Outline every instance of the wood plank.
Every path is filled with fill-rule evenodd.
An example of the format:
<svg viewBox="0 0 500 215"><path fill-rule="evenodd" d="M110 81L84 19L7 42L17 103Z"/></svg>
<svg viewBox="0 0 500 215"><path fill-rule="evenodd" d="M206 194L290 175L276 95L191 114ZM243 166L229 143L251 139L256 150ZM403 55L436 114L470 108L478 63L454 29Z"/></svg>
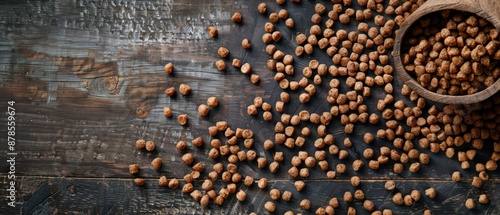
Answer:
<svg viewBox="0 0 500 215"><path fill-rule="evenodd" d="M348 207L354 207L359 214L367 214L362 201L356 199L351 203L343 203L343 196L346 191L355 192L356 188L351 186L349 181L337 180L307 181L305 189L299 192L293 186L293 182L285 180L271 180L265 189L258 188L256 184L249 187L240 184L238 188L247 192L247 201L239 202L232 193L220 207L212 201L206 208L202 207L188 195L181 192L180 188L175 190L159 187L156 179L147 180L145 187L139 187L134 184L131 179L96 178L20 177L19 182L18 196L25 203L13 209L3 204L0 207L4 211L25 214L50 214L54 213L63 214L69 213L86 214L137 214L141 213L158 214L186 213L191 214L246 214L253 212L260 214L266 214L263 205L268 201L272 201L268 194L269 190L276 188L283 192L287 190L292 192L292 198L290 202L279 200L274 201L277 207L276 214L281 214L289 210L296 213L301 212L305 214L313 213L318 207L326 207L331 198L336 197L340 203L340 207L335 210L336 214L345 214ZM423 210L429 209L435 214L451 213L456 214L498 214L500 211L498 190L493 183L488 183L481 189L474 189L470 184L465 182L457 183L449 181L442 181L430 180L425 182L406 180L397 180L395 191L388 191L384 189L384 180L362 181L358 188L365 190L365 198L374 202L376 210L390 209L399 214L422 214ZM397 206L392 201L392 196L399 191L405 196L415 189L419 190L422 194L422 198L411 206ZM308 210L299 209L299 202L307 197L312 203L312 207ZM464 202L468 197L476 200L476 208L472 210L465 209ZM425 189L433 186L437 191L437 196L433 199L424 195ZM490 203L483 205L477 202L478 195L485 193L490 199ZM217 182L214 187L217 191L226 184ZM195 181L195 189L201 189L201 181ZM2 189L6 189L6 184L2 183Z"/></svg>
<svg viewBox="0 0 500 215"><path fill-rule="evenodd" d="M283 190L293 190L292 183L294 179L288 173L291 157L304 150L313 155L316 150L312 144L318 136L316 124L301 122L297 128L310 127L313 132L304 147L291 149L279 144L270 151L263 150L262 141L274 138L274 124L280 120L280 114L274 110L272 122L263 122L260 109L259 116L251 117L246 114L246 108L257 95L274 106L282 91L273 79L275 74L264 65L270 57L264 52L265 46L261 40L267 16L258 14L255 8L260 1L194 1L190 0L137 2L93 2L89 1L67 2L53 0L21 3L1 2L0 10L0 59L0 109L5 110L7 101L16 100L17 157L16 170L20 184L18 188L21 201L14 213L79 213L98 214L143 213L211 213L262 212L262 206L269 197L255 186L248 188L249 201L239 204L232 196L222 208L212 205L203 209L182 193L156 187L155 181L161 176L180 178L192 170L180 160L182 153L175 151L175 143L180 140L191 141L200 135L204 140L204 147L198 148L190 145L187 150L195 155L195 159L206 166L201 178L206 178L214 163L219 162L228 163L225 157L214 160L208 158L210 136L206 129L221 120L227 120L232 128L250 128L255 134L254 150L271 162L276 151L284 151L285 160L274 175L267 169L258 169L254 160L239 163L240 174L257 178L266 177L271 179L271 185ZM335 136L337 146L350 152L347 160L340 160L337 156L327 155L331 171L337 163L345 163L348 168L346 173L337 175L336 180L326 181L325 173L317 167L311 168L307 189L304 193L295 192L292 203L278 202L278 213L288 210L298 211L299 198L311 198L314 208L326 205L327 199L333 196L341 197L345 190L353 190L346 181L356 174L365 182L361 185L367 197L374 201L378 209L390 208L399 213L420 214L425 207L438 214L454 210L458 213L468 214L462 203L467 196L475 198L481 193L487 193L493 203L479 206L473 213L486 214L499 214L497 193L500 171L488 171L490 180L478 190L470 186L470 179L476 174L473 161L469 170L462 170L456 158L447 159L442 151L434 155L424 148L431 158L431 164L421 166L419 173L410 173L406 163L404 173L397 175L392 172L392 160L377 171L370 170L366 165L369 160L362 157L363 150L370 146L377 151L382 146L394 147L390 141L377 138L371 146L362 143L362 135L386 127L384 120L375 125L356 123L355 133L347 135L337 116L328 127L328 131ZM295 49L294 34L307 32L315 2L304 1L299 5L288 3L284 6L296 22L295 29L290 29L280 24L275 27L283 33L283 40L277 44L280 50L292 54ZM391 193L384 190L381 180L396 179L402 192L434 186L442 193L436 200L424 199L411 208L395 206L390 201ZM331 105L325 102L331 77L324 77L322 86L308 104L299 104L298 97L303 91L288 91L293 100L285 106L285 112L292 115L304 110L321 114L330 110ZM300 80L302 70L313 58L329 65L332 59L318 49L310 56L295 57L295 73L289 80ZM233 57L252 63L253 73L260 75L261 81L256 86L237 69L229 66ZM218 46L228 47L231 52L226 73L217 71L212 63L220 58L216 55ZM133 186L127 166L137 162L141 167L140 177L147 178L149 183L144 189ZM220 106L213 109L208 117L198 117L196 108L212 95L220 99ZM371 96L364 99L370 113L381 114L376 108L377 101L386 95L382 87L373 87ZM162 92L169 86L177 87L182 83L188 83L193 89L191 95L168 97ZM157 151L150 153L135 149L134 142L141 138L156 141ZM494 150L491 138L476 156L481 163L487 161ZM416 105L400 93L401 82L396 76L393 82L395 100L401 99L409 106ZM209 39L205 32L207 25L217 25L220 36L216 40ZM162 157L165 165L158 171L154 171L149 164L154 157ZM460 171L466 179L458 184L449 181L452 171ZM243 24L234 24L229 19L234 10L243 13ZM357 173L350 167L355 158L363 160L366 166ZM189 124L183 127L178 124L175 117L185 113L189 114ZM163 66L172 61L176 67L173 75L164 75ZM252 50L242 50L240 42L246 36L252 41ZM174 118L167 119L162 115L165 106L173 108ZM341 143L347 136L354 142L353 147L345 148ZM6 172L0 172L0 177L4 177L2 190L9 186ZM281 7L269 2L269 11L277 12ZM354 202L353 206L361 213L365 213L360 202ZM0 143L0 154L6 154L8 145ZM345 213L348 205L343 203L338 212ZM343 85L339 88L343 94L351 89ZM8 163L0 162L0 169L8 169ZM472 149L471 144L465 144L460 150ZM0 124L6 125L6 117L0 117ZM0 208L4 211L6 203L3 198ZM6 143L6 137L2 134L0 141ZM354 29L356 25L350 24L346 29ZM436 103L428 102L427 108ZM346 77L338 77L344 83Z"/></svg>

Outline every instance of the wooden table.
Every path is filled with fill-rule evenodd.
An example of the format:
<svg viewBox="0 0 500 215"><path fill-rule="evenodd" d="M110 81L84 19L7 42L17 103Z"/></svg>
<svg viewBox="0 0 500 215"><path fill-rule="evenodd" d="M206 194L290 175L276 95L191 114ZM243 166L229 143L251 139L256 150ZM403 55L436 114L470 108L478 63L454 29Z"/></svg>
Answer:
<svg viewBox="0 0 500 215"><path fill-rule="evenodd" d="M0 188L5 191L0 204L1 214L233 214L264 213L263 204L270 199L268 191L273 188L292 191L293 197L290 202L276 201L278 215L290 210L307 214L327 205L330 198L337 197L342 204L335 212L344 215L350 205L360 214L367 214L362 201L343 203L342 198L345 191L356 191L350 184L350 177L357 174L362 180L360 187L379 210L390 209L396 214L420 214L427 208L435 214L500 214L499 171L489 172L490 180L479 189L470 186L471 178L477 174L472 169L462 170L457 159L447 159L442 152L435 154L428 152L432 163L422 166L418 173L409 173L407 163L403 174L392 173L392 160L375 172L366 166L359 172L354 172L350 165L354 159L362 159L362 151L368 146L360 139L365 132L374 132L386 125L356 124L355 133L347 136L337 117L328 128L342 149L342 139L349 137L354 143L347 160L342 161L336 156L327 155L330 167L343 162L348 166L347 172L329 180L317 166L311 169L305 190L299 192L293 186L294 179L286 172L291 166L289 161L300 149L289 149L280 145L269 151L263 150L262 141L274 138L274 123L279 120L279 114L273 110L273 122L264 122L260 116L253 117L246 114L246 108L257 95L274 106L282 91L273 79L275 73L267 69L266 62L270 58L264 51L265 47L261 39L267 17L256 12L258 1L209 0L149 1L52 1L5 1L0 4L0 109L6 112L9 101L15 101L16 144L15 148L16 208L8 206L9 171L7 140L7 114L1 117L0 153L2 159L0 177L4 178ZM186 193L157 186L159 176L180 179L192 170L180 160L182 154L174 148L179 139L189 142L200 135L206 144L201 149L190 145L187 150L195 155L195 160L204 163L203 179L217 161L227 163L226 159L210 160L207 155L210 148L207 128L225 119L232 128L250 128L255 134L254 150L272 162L274 151L284 151L285 160L275 174L266 169L257 169L255 160L239 163L240 174L258 179L264 177L271 181L266 189L241 186L248 194L247 201L239 202L231 195L221 207L212 203L204 209ZM267 10L276 12L285 7L296 22L295 29L289 29L281 23L277 27L284 37L277 45L283 52L292 54L295 49L294 35L308 29L315 2L308 0L296 5L288 1L282 7L271 1ZM231 58L236 57L252 64L253 73L260 75L261 82L254 86L248 77L229 65L227 72L220 72L214 66L219 46L229 47ZM325 102L330 78L326 78L311 102L303 105L297 101L298 92L291 92L292 102L286 105L286 113L295 114L304 109L319 113L330 110L331 105ZM415 188L422 193L429 187L436 187L438 195L433 200L424 196L412 206L396 206L391 199L396 192L407 194ZM331 60L318 49L310 56L295 57L296 79L300 78L302 69L313 58L330 65ZM217 96L221 104L206 117L198 117L197 108L211 96ZM192 88L191 95L168 97L163 92L167 87L188 83ZM469 211L464 205L465 198L475 198L484 192L490 197L490 203ZM141 167L140 177L146 178L147 184L143 187L135 186L127 166L137 162ZM370 112L381 113L374 108L377 101L385 96L381 87L374 87L371 97L364 99ZM135 141L141 138L156 141L157 149L151 153L135 149ZM397 77L393 81L395 98L413 104L400 93L401 83ZM148 165L155 157L162 157L165 163L158 172ZM219 36L215 40L208 37L205 29L210 25L218 26ZM180 126L174 118L180 114L189 114L189 126ZM395 192L384 190L384 181L395 178L397 185ZM240 11L244 17L241 24L231 23L230 18L234 11ZM451 172L459 170L465 178L460 184L450 180ZM166 75L162 69L167 62L175 63L174 75ZM302 150L314 153L312 142L318 135L314 132ZM303 198L311 199L312 209L305 211L298 206ZM376 139L370 147L393 146L388 140ZM489 143L477 156L489 157L493 148ZM163 107L172 107L174 119L163 117ZM251 50L245 51L240 44L244 37L252 42ZM226 184L219 181L215 183L216 191ZM149 113L143 118L136 117L144 112ZM323 1L330 9L332 3ZM196 180L196 188L202 183Z"/></svg>

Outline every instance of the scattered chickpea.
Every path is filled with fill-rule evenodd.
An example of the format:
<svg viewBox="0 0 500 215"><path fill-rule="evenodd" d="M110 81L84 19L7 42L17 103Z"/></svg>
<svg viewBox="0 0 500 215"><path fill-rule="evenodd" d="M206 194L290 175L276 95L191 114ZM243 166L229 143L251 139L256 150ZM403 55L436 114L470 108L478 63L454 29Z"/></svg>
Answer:
<svg viewBox="0 0 500 215"><path fill-rule="evenodd" d="M178 179L174 178L170 180L168 184L168 187L172 189L176 189L179 185L179 183Z"/></svg>
<svg viewBox="0 0 500 215"><path fill-rule="evenodd" d="M153 151L155 148L155 143L152 141L148 141L147 140L146 145L145 147L147 151Z"/></svg>
<svg viewBox="0 0 500 215"><path fill-rule="evenodd" d="M296 181L295 180L294 185L297 190L298 191L299 191L303 190L305 186L305 182L303 181L302 181L298 180L300 181Z"/></svg>
<svg viewBox="0 0 500 215"><path fill-rule="evenodd" d="M365 196L362 190L358 189L359 190L356 190L354 194L354 198L358 200L362 200L366 197Z"/></svg>
<svg viewBox="0 0 500 215"><path fill-rule="evenodd" d="M289 191L284 191L282 195L281 196L283 200L287 202L291 200L292 196L292 193Z"/></svg>
<svg viewBox="0 0 500 215"><path fill-rule="evenodd" d="M265 178L261 178L258 182L258 187L261 189L265 188L267 186L268 182L269 181Z"/></svg>
<svg viewBox="0 0 500 215"><path fill-rule="evenodd" d="M222 71L226 70L226 65L224 61L225 60L217 60L215 63L216 68L220 71Z"/></svg>
<svg viewBox="0 0 500 215"><path fill-rule="evenodd" d="M257 8L258 12L262 14L266 13L267 9L267 7L266 3L260 3Z"/></svg>
<svg viewBox="0 0 500 215"><path fill-rule="evenodd" d="M396 187L395 181L393 180L388 180L387 182L386 180L385 186L384 184L385 189L390 191L395 189Z"/></svg>
<svg viewBox="0 0 500 215"><path fill-rule="evenodd" d="M184 125L183 126L187 124L188 122L188 118L187 114L183 114L179 115L177 119L180 125Z"/></svg>
<svg viewBox="0 0 500 215"><path fill-rule="evenodd" d="M236 194L236 197L240 202L245 201L245 200L247 196L245 191L241 190Z"/></svg>
<svg viewBox="0 0 500 215"><path fill-rule="evenodd" d="M417 201L421 198L421 193L417 190L412 190L410 194L411 198L416 202Z"/></svg>
<svg viewBox="0 0 500 215"><path fill-rule="evenodd" d="M452 180L455 182L460 182L461 180L461 175L459 171L454 171L456 172L453 172L452 176Z"/></svg>
<svg viewBox="0 0 500 215"><path fill-rule="evenodd" d="M412 163L409 168L410 172L414 172L413 173L418 171L420 168L420 163L416 162L414 163Z"/></svg>
<svg viewBox="0 0 500 215"><path fill-rule="evenodd" d="M236 68L240 68L242 64L241 62L242 61L236 58L234 58L232 62L232 66ZM242 45L243 47L243 43L242 41Z"/></svg>
<svg viewBox="0 0 500 215"><path fill-rule="evenodd" d="M489 201L489 200L486 194L480 194L478 200L479 203L483 204L487 204Z"/></svg>
<svg viewBox="0 0 500 215"><path fill-rule="evenodd" d="M351 185L355 187L359 186L360 182L361 182L359 177L357 176L353 176L352 178L351 176L350 182L351 180Z"/></svg>
<svg viewBox="0 0 500 215"><path fill-rule="evenodd" d="M140 139L136 141L136 148L139 149L145 148L146 144L146 141L144 139Z"/></svg>
<svg viewBox="0 0 500 215"><path fill-rule="evenodd" d="M232 15L231 20L236 23L240 23L242 21L242 17L241 13L237 12L236 12Z"/></svg>
<svg viewBox="0 0 500 215"><path fill-rule="evenodd" d="M475 203L473 199L472 198L468 198L465 203L466 208L470 210L471 210L475 208Z"/></svg>
<svg viewBox="0 0 500 215"><path fill-rule="evenodd" d="M343 196L343 198L344 202L349 203L353 201L353 197L351 192L350 191L346 191Z"/></svg>
<svg viewBox="0 0 500 215"><path fill-rule="evenodd" d="M249 63L245 63L241 66L240 71L244 74L249 74L251 71L251 65Z"/></svg>
<svg viewBox="0 0 500 215"><path fill-rule="evenodd" d="M279 199L281 194L279 190L274 188L275 189L271 189L269 192L269 196L272 198L270 199L277 200Z"/></svg>
<svg viewBox="0 0 500 215"><path fill-rule="evenodd" d="M167 176L161 176L158 182L158 185L162 187L167 187L168 185L168 181L166 177Z"/></svg>
<svg viewBox="0 0 500 215"><path fill-rule="evenodd" d="M217 37L218 33L218 29L214 26L209 26L207 30L209 35L210 35L211 38L213 38Z"/></svg>
<svg viewBox="0 0 500 215"><path fill-rule="evenodd" d="M171 63L167 63L164 68L165 73L168 74L172 74L173 72L173 64Z"/></svg>
<svg viewBox="0 0 500 215"><path fill-rule="evenodd" d="M275 203L274 203L271 201L267 201L264 206L265 209L269 212L273 213L275 211L276 207Z"/></svg>
<svg viewBox="0 0 500 215"><path fill-rule="evenodd" d="M310 200L306 199L303 199L299 204L302 209L307 210L311 208L311 204Z"/></svg>
<svg viewBox="0 0 500 215"><path fill-rule="evenodd" d="M363 205L364 209L370 212L372 212L373 211L375 206L374 203L370 200L365 200L363 203Z"/></svg>
<svg viewBox="0 0 500 215"><path fill-rule="evenodd" d="M222 205L225 199L224 197L223 199L223 197L219 195L220 196L216 196L214 200L214 203L218 205Z"/></svg>
<svg viewBox="0 0 500 215"><path fill-rule="evenodd" d="M403 201L406 206L410 206L413 205L413 200L410 195L405 195L403 199Z"/></svg>
<svg viewBox="0 0 500 215"><path fill-rule="evenodd" d="M345 173L346 169L346 165L341 163L339 163L338 165L337 163L336 170L337 172L341 174L344 173Z"/></svg>
<svg viewBox="0 0 500 215"><path fill-rule="evenodd" d="M429 197L430 198L434 198L436 196L436 192L435 188L431 188L433 187L426 189L425 191L425 195Z"/></svg>
<svg viewBox="0 0 500 215"><path fill-rule="evenodd" d="M144 186L146 182L145 179L141 178L136 178L135 180L134 178L134 183L138 186Z"/></svg>
<svg viewBox="0 0 500 215"><path fill-rule="evenodd" d="M151 162L151 166L156 170L159 170L161 168L162 164L162 159L160 158L156 158Z"/></svg>
<svg viewBox="0 0 500 215"><path fill-rule="evenodd" d="M194 156L190 153L187 153L183 155L181 159L182 159L182 160L186 165L190 165L192 164L194 160Z"/></svg>
<svg viewBox="0 0 500 215"><path fill-rule="evenodd" d="M474 176L471 184L473 184L471 185L477 188L480 188L482 185L483 180L481 178Z"/></svg>
<svg viewBox="0 0 500 215"><path fill-rule="evenodd" d="M398 193L395 194L392 199L394 203L398 205L402 205L404 202L404 200L402 194L398 192Z"/></svg>
<svg viewBox="0 0 500 215"><path fill-rule="evenodd" d="M359 160L355 160L352 165L352 166L354 170L355 171L359 171L364 165L363 161Z"/></svg>
<svg viewBox="0 0 500 215"><path fill-rule="evenodd" d="M129 166L129 173L132 174L138 174L139 172L139 164L132 164L130 165Z"/></svg>
<svg viewBox="0 0 500 215"><path fill-rule="evenodd" d="M277 170L279 169L279 163L275 161L269 164L269 168L270 172L274 173L278 171Z"/></svg>

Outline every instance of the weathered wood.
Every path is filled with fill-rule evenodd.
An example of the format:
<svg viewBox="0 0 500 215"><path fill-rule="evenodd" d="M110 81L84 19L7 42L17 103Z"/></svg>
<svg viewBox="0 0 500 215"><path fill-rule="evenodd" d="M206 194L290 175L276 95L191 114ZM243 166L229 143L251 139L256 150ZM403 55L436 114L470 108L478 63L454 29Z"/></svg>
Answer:
<svg viewBox="0 0 500 215"><path fill-rule="evenodd" d="M125 179L101 178L70 178L20 177L19 195L23 197L24 202L17 210L12 210L4 205L0 206L3 212L9 211L25 214L64 214L68 213L87 214L202 214L206 213L215 214L246 214L253 212L260 214L266 213L262 206L268 201L272 201L268 194L269 190L276 188L283 192L287 190L293 193L290 203L281 199L274 201L277 206L276 214L281 214L289 210L306 214L314 213L314 210L303 210L298 206L301 199L308 199L312 201L312 208L326 207L331 198L336 197L339 201L340 207L335 210L336 214L345 214L348 207L354 207L359 214L367 214L362 201L355 200L351 203L343 203L343 196L346 191L355 192L356 188L352 187L348 181L342 180L326 180L318 181L312 180L308 182L305 189L299 192L293 186L293 182L286 180L272 180L264 190L259 188L255 185L239 187L247 193L247 199L243 202L239 202L232 193L222 206L217 206L212 200L207 207L203 208L187 194L183 194L180 188L173 190L169 188L159 187L155 179L147 180L145 187L137 187L131 180ZM396 180L396 190L388 191L384 189L384 181L372 180L362 181L358 188L365 191L365 198L374 202L377 210L390 209L394 212L404 214L420 214L426 209L430 209L435 214L451 213L456 214L467 214L464 204L466 198L476 198L481 194L486 193L490 199L490 203L483 205L477 203L477 208L469 212L476 214L498 214L500 210L498 190L494 189L496 181L487 184L480 190L473 188L468 182L454 183L456 182L429 180L424 182L407 180ZM422 198L411 206L397 206L392 201L393 195L398 192L406 195L415 189L422 193ZM433 200L424 195L425 189L434 187L437 191L437 195ZM201 190L201 181L195 181L195 187ZM223 184L215 183L215 189L219 190Z"/></svg>
<svg viewBox="0 0 500 215"><path fill-rule="evenodd" d="M474 104L482 101L497 93L500 89L500 79L496 81L493 85L472 95L462 95L458 96L450 95L442 95L428 90L419 83L406 72L401 60L401 52L403 40L413 24L417 22L420 18L431 13L448 9L469 12L477 15L489 21L498 30L500 30L500 2L493 0L430 0L425 3L407 18L405 20L398 33L395 38L394 53L394 65L400 79L413 90L417 92L421 96L433 101L449 104Z"/></svg>
<svg viewBox="0 0 500 215"><path fill-rule="evenodd" d="M254 160L239 163L240 174L257 178L266 177L270 179L270 186L293 191L293 179L286 171L291 167L290 158L302 150L314 153L313 141L317 138L317 126L303 121L298 127L309 127L314 131L303 148L289 149L280 144L270 151L263 150L262 141L274 138L274 124L280 120L279 113L273 110L273 121L264 123L259 109L259 116L251 117L246 114L246 107L253 102L254 96L260 96L274 107L282 91L273 79L275 73L267 69L265 63L270 57L263 51L265 47L261 40L268 17L257 13L255 8L260 1L171 1L129 2L99 1L63 2L52 0L16 4L2 1L0 11L6 16L0 16L0 71L0 107L3 111L7 101L16 100L17 158L18 196L21 201L15 212L28 214L63 213L119 214L154 213L160 214L179 213L245 214L252 211L263 213L263 205L269 198L266 190L259 190L255 185L248 189L249 196L246 202L240 204L231 196L221 208L212 204L203 210L189 196L156 186L156 180L162 175L172 178L181 178L192 170L181 161L181 152L176 151L175 144L180 139L188 142L201 135L205 145L200 149L189 144L187 151L195 154L195 161L204 163L205 169L201 178L205 178L215 162L227 163L226 156L213 161L207 157L211 138L206 129L220 120L226 120L232 128L251 128L255 133L254 150L271 162L275 151L284 151L285 159L277 173L271 174L267 168L258 170ZM336 117L328 127L340 147L349 151L350 157L344 161L328 154L327 158L333 171L335 164L344 163L348 166L347 172L330 181L326 180L325 173L317 167L312 168L305 192L294 192L294 199L289 204L278 200L278 214L287 210L300 211L298 204L301 198L310 198L315 208L325 205L331 196L341 197L346 190L354 191L347 181L354 174L363 179L361 187L368 198L374 201L378 209L392 208L395 213L421 213L424 208L429 208L436 214L456 209L458 213L469 213L463 206L464 197L476 197L480 193L487 193L492 203L484 206L478 205L477 213L490 214L498 213L497 195L499 171L488 172L490 179L481 189L470 188L470 178L478 174L472 169L462 170L458 161L446 158L443 152L433 154L425 150L431 157L431 163L422 167L418 173L405 172L399 175L392 173L392 161L376 172L366 167L355 173L349 165L356 159L368 160L362 157L362 151L369 146L377 150L382 146L394 148L389 140L378 139L370 146L361 141L365 132L375 133L379 128L385 128L385 119L376 125L356 123L354 134L347 135ZM280 24L275 26L284 34L278 48L286 53L293 53L295 49L294 35L298 32L308 32L315 2L304 1L300 4L286 3L285 7L296 22L295 29L290 29ZM398 207L391 203L390 192L383 190L382 180L393 178L399 180L398 189L407 193L413 188L421 190L433 185L444 195L434 200L424 198L413 207ZM297 98L302 91L290 91L293 100L285 106L285 113L294 114L306 109L319 114L330 111L331 105L325 101L331 77L326 77L309 104L300 104ZM231 52L227 65L234 56L252 64L253 72L261 77L260 84L254 85L237 69L230 66L226 72L217 71L214 66L218 46L227 46ZM329 65L332 59L318 49L313 55L294 58L295 74L290 79L299 81L301 71L313 58ZM210 96L218 96L221 106L211 110L209 117L198 117L196 108ZM191 95L168 97L162 92L166 88L187 82L193 89ZM377 101L386 97L382 87L373 87L371 96L364 101L371 113L381 114L376 108ZM139 163L141 168L140 176L149 180L145 188L132 185L133 176L128 173L128 164ZM135 149L134 142L140 138L156 141L158 150L151 153ZM411 106L416 104L400 94L401 80L394 78L395 99L401 99ZM491 155L494 146L488 142L476 157L485 162ZM219 36L216 40L209 39L205 32L207 25L216 25L219 29ZM158 172L152 169L149 162L157 156L163 158L164 165ZM228 20L234 10L243 13L243 24L235 24ZM451 173L458 170L467 178L458 184L449 181ZM162 68L166 62L174 62L175 70L173 75L165 75ZM176 116L185 113L189 115L189 124L183 127L177 123ZM241 48L241 40L246 37L252 41L252 50L246 51ZM163 108L167 106L172 108L174 117L170 119L163 117ZM348 149L341 144L347 136L354 142L353 147ZM2 132L0 154L6 154L6 140ZM282 7L269 2L268 10L277 12ZM5 172L1 172L3 191L8 186ZM360 202L353 204L360 213L365 213ZM0 203L0 211L7 210L4 198ZM338 213L345 213L348 205L343 203ZM0 117L0 124L6 125L6 117ZM342 84L341 91L345 93L350 89ZM1 169L7 169L7 163L0 162ZM357 26L352 23L344 28L353 29ZM470 145L464 145L460 150L470 149ZM331 9L332 3L324 2ZM343 83L346 77L338 77ZM218 138L225 140L221 133Z"/></svg>

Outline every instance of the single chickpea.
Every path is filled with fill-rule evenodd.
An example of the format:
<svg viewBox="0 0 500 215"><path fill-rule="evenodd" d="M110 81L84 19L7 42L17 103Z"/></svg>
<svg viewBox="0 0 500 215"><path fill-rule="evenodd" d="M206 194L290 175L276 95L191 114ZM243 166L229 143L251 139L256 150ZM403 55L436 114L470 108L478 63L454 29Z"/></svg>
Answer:
<svg viewBox="0 0 500 215"><path fill-rule="evenodd" d="M273 213L275 211L276 207L275 203L271 202L272 201L267 201L264 206L264 207L268 212Z"/></svg>
<svg viewBox="0 0 500 215"><path fill-rule="evenodd" d="M433 187L426 189L425 191L425 195L429 197L430 198L434 198L436 196L436 192L435 188L431 188Z"/></svg>
<svg viewBox="0 0 500 215"><path fill-rule="evenodd" d="M260 3L257 8L258 12L262 14L266 13L267 9L267 7L266 3Z"/></svg>
<svg viewBox="0 0 500 215"><path fill-rule="evenodd" d="M214 26L209 26L207 30L209 35L210 35L211 38L213 38L217 37L218 33L218 29Z"/></svg>
<svg viewBox="0 0 500 215"><path fill-rule="evenodd" d="M147 151L153 151L155 148L155 143L152 141L148 141L145 143L145 147Z"/></svg>
<svg viewBox="0 0 500 215"><path fill-rule="evenodd" d="M279 199L281 194L279 190L274 188L275 189L271 189L269 192L269 196L272 198L270 199L277 200Z"/></svg>
<svg viewBox="0 0 500 215"><path fill-rule="evenodd" d="M300 181L296 181L295 180L294 185L297 190L298 191L304 190L303 189L305 186L305 182L303 181L298 180Z"/></svg>

